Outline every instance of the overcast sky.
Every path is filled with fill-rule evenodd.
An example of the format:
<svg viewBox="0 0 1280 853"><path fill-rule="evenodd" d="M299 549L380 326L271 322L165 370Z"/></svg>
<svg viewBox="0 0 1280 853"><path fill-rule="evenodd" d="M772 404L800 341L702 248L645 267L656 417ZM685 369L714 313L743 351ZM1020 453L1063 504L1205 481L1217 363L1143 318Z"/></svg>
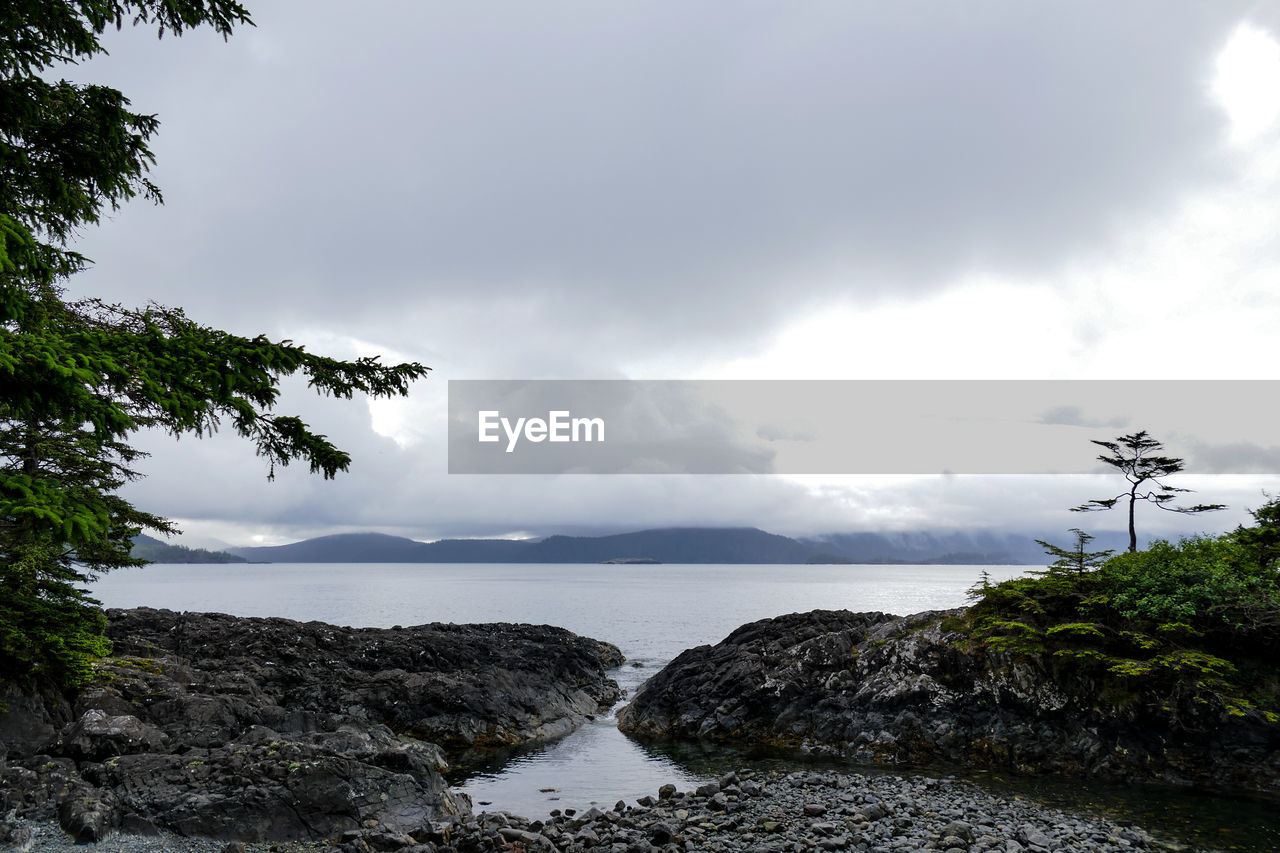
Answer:
<svg viewBox="0 0 1280 853"><path fill-rule="evenodd" d="M419 360L434 369L405 402L330 402L294 387L284 403L355 455L352 472L330 483L290 469L271 484L247 443L141 436L153 456L128 494L144 508L176 519L192 543L271 544L341 530L376 530L419 538L617 530L659 525L753 525L781 533L971 526L1017 528L1045 537L1082 523L1114 530L1124 519L1068 514L1065 508L1108 493L1114 483L1094 478L962 477L461 476L444 473L447 379L746 378L799 379L1275 379L1280 292L1280 8L1270 2L858 3L379 2L351 4L251 2L255 23L225 42L208 32L157 41L149 30L110 34L111 56L66 72L74 79L112 84L163 123L154 147L165 206L133 203L77 243L97 266L71 283L73 291L134 304L154 298L229 331L294 339L321 353ZM1147 529L1173 533L1233 527L1280 477L1183 478L1204 500L1232 504L1231 511L1194 519L1148 512ZM1081 454L1115 429L1081 424ZM1179 423L1131 424L1162 436L1187 438Z"/></svg>

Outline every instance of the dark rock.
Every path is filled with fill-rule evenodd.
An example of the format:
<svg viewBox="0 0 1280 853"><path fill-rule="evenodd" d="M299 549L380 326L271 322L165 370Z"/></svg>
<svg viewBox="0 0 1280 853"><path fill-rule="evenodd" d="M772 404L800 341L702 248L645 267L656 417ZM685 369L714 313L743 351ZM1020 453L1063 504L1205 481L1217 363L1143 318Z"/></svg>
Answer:
<svg viewBox="0 0 1280 853"><path fill-rule="evenodd" d="M1026 825L1019 829L1016 840L1026 845L1048 849L1053 846L1052 840L1045 834L1036 827L1031 825Z"/></svg>
<svg viewBox="0 0 1280 853"><path fill-rule="evenodd" d="M500 835L505 841L521 845L520 849L531 851L541 851L554 849L554 845L544 836L534 832L509 827L505 827L500 830Z"/></svg>
<svg viewBox="0 0 1280 853"><path fill-rule="evenodd" d="M100 709L90 709L64 731L50 748L54 754L66 756L78 761L98 762L111 757L142 752L156 752L163 751L167 737L163 732L131 715L110 716Z"/></svg>
<svg viewBox="0 0 1280 853"><path fill-rule="evenodd" d="M881 819L889 814L889 810L881 803L875 802L860 806L855 812L867 820L873 822Z"/></svg>
<svg viewBox="0 0 1280 853"><path fill-rule="evenodd" d="M161 830L154 822L134 814L124 814L120 822L120 831L125 834L149 837L154 837L161 834Z"/></svg>
<svg viewBox="0 0 1280 853"><path fill-rule="evenodd" d="M29 826L15 825L11 820L13 815L9 814L0 820L0 844L5 845L5 849L21 851L30 850L33 842L33 832Z"/></svg>
<svg viewBox="0 0 1280 853"><path fill-rule="evenodd" d="M657 823L649 828L649 839L651 843L659 846L664 845L672 841L676 833L675 828L667 823Z"/></svg>
<svg viewBox="0 0 1280 853"><path fill-rule="evenodd" d="M0 683L0 758L9 757L16 758L29 756L42 750L53 738L59 729L70 721L70 709L68 703L56 693L35 694L24 690L12 683Z"/></svg>
<svg viewBox="0 0 1280 853"><path fill-rule="evenodd" d="M278 841L356 835L340 843L362 849L402 849L425 841L405 834L470 814L470 800L447 789L442 773L448 767L439 742L458 749L519 744L565 734L620 695L606 670L623 662L617 648L544 625L433 625L384 630L343 628L325 624L140 609L108 612L116 656L101 662L98 679L70 704L58 697L17 697L9 706L22 712L0 725L10 752L25 757L22 767L0 764L0 803L25 817L50 818L56 805L60 823L79 840L93 840L117 825L132 832L153 833L159 829L229 841ZM52 754L35 756L37 742Z"/></svg>
<svg viewBox="0 0 1280 853"><path fill-rule="evenodd" d="M958 839L966 843L974 841L974 835L972 827L967 823L960 821L953 821L945 826L940 833L944 839L949 837Z"/></svg>
<svg viewBox="0 0 1280 853"><path fill-rule="evenodd" d="M1280 795L1280 725L1256 716L1224 718L1208 732L1175 731L1154 707L1099 710L1094 684L1057 681L1033 662L993 653L971 651L941 624L960 611L927 613L901 618L875 613L813 610L744 625L719 644L689 649L643 685L618 716L619 727L632 736L785 746L871 763L947 763L1126 780L1148 779L1229 791L1243 790Z"/></svg>
<svg viewBox="0 0 1280 853"><path fill-rule="evenodd" d="M78 843L89 843L102 840L119 822L119 809L111 792L98 789L86 788L74 792L60 802L57 813L60 826Z"/></svg>
<svg viewBox="0 0 1280 853"><path fill-rule="evenodd" d="M337 752L321 737L261 741L254 736L209 750L192 750L182 755L142 754L121 757L105 765L108 781L134 812L182 834L232 840L282 840L319 837L361 827L371 819L386 830L407 830L444 815L461 815L470 810L466 800L446 790L442 776L433 770L419 776L380 768L371 759L395 746L396 736L384 729L377 733L382 743L369 745L365 753L353 748Z"/></svg>
<svg viewBox="0 0 1280 853"><path fill-rule="evenodd" d="M163 700L147 702L143 720L180 739L174 746L217 746L257 723L280 731L330 729L335 718L379 723L449 749L516 745L561 736L621 696L619 688L604 672L624 661L617 648L549 626L437 624L398 629L354 629L320 623L140 609L109 611L109 634L120 656L107 668L109 683L82 696L79 708L98 708L115 715L122 702L136 709L141 698L163 694Z"/></svg>

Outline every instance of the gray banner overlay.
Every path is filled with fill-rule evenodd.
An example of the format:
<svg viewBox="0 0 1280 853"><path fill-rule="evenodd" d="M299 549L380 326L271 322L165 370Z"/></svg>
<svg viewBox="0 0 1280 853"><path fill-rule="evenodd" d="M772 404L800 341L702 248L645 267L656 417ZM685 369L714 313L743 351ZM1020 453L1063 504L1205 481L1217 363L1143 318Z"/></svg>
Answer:
<svg viewBox="0 0 1280 853"><path fill-rule="evenodd" d="M1101 448L1089 443L1143 430L1165 445L1164 454L1183 458L1189 474L1280 474L1280 380L1085 381L1053 380L450 380L448 384L450 474L789 474L793 475L1082 474L1113 471L1096 460Z"/></svg>

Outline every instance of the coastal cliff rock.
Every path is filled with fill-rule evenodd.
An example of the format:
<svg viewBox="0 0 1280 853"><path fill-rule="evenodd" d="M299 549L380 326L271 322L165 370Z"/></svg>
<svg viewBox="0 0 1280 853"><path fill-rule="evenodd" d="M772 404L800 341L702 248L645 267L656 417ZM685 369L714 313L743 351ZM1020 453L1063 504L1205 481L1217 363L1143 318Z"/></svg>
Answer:
<svg viewBox="0 0 1280 853"><path fill-rule="evenodd" d="M620 692L605 670L623 663L617 648L549 626L439 624L390 629L352 629L322 623L142 609L108 611L114 656L101 662L96 680L71 701L12 696L0 729L8 754L0 764L0 810L38 818L56 817L78 841L95 841L116 827L142 834L166 828L183 834L242 841L318 839L369 827L400 833L471 813L468 799L446 789L446 751L522 744L563 735L617 699Z"/></svg>
<svg viewBox="0 0 1280 853"><path fill-rule="evenodd" d="M1085 683L1059 683L1035 662L968 650L961 636L944 629L946 613L933 612L902 618L876 613L817 611L762 620L739 628L719 644L688 649L646 683L619 715L619 728L635 737L700 739L713 742L770 744L879 764L947 762L1037 773L1079 774L1126 780L1140 779L1280 795L1280 726L1242 719L1226 719L1210 730L1190 732L1152 727L1140 709L1108 707Z"/></svg>
<svg viewBox="0 0 1280 853"><path fill-rule="evenodd" d="M618 687L603 672L624 662L616 647L549 626L498 623L479 625L432 624L407 628L346 628L319 622L302 623L280 618L241 618L219 614L178 613L142 608L108 611L115 657L105 684L85 691L77 704L81 713L95 706L111 713L122 698L130 708L155 690L145 660L167 660L175 688L164 702L146 702L147 720L189 746L216 746L253 724L296 730L331 730L342 722L373 723L452 749L509 746L561 736L620 697ZM134 656L145 663L133 667Z"/></svg>

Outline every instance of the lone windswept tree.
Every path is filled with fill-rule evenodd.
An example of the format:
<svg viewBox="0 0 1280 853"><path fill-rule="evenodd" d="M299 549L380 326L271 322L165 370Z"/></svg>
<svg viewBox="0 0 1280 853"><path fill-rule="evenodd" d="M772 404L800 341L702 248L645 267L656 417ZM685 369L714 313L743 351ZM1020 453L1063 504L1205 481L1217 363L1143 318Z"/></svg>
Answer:
<svg viewBox="0 0 1280 853"><path fill-rule="evenodd" d="M1135 508L1138 501L1147 501L1164 510L1186 514L1193 514L1224 509L1222 504L1199 504L1192 506L1176 506L1172 504L1179 494L1188 493L1192 490L1167 485L1163 479L1184 470L1183 459L1160 455L1163 444L1149 436L1146 430L1118 437L1115 441L1092 441L1109 451L1096 458L1121 472L1129 484L1128 490L1110 498L1092 500L1070 510L1077 512L1111 510L1123 499L1128 498L1129 552L1137 552L1137 542L1135 519Z"/></svg>

